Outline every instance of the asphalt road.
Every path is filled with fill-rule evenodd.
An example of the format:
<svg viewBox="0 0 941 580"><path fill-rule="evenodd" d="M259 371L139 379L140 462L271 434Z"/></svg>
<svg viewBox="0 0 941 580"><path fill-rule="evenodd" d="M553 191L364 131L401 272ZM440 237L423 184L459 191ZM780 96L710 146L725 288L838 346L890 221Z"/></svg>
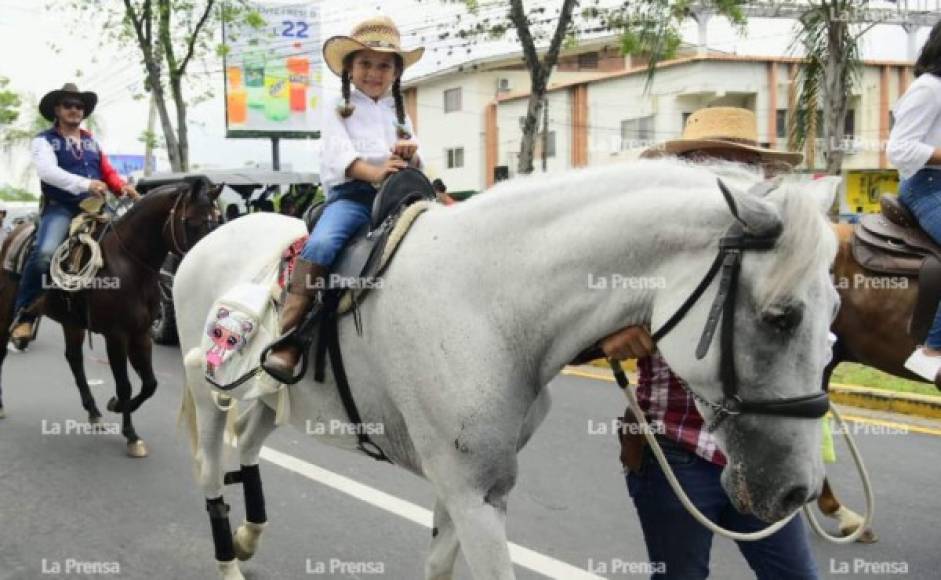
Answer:
<svg viewBox="0 0 941 580"><path fill-rule="evenodd" d="M4 398L9 417L0 421L0 580L54 578L191 579L216 577L208 523L201 494L194 484L186 442L175 426L181 388L180 356L177 348L155 347L154 359L160 385L156 396L135 415L137 430L150 447L150 456L140 461L126 457L120 435L76 433L74 423L85 419L68 369L58 328L47 321L29 353L8 355L3 374ZM426 511L434 504L429 484L397 468L320 444L291 429L283 429L268 439L269 459L261 462L270 522L257 557L241 566L248 580L331 578L384 578L407 580L422 578L424 557L430 536ZM623 568L647 560L642 535L617 462L617 445L613 435L595 433L624 409L624 398L611 383L562 375L552 382L553 412L521 455L519 481L510 499L508 526L511 542L545 557L539 561L556 570L567 564L584 570L620 567L619 572L598 575L610 578L643 578ZM941 510L941 437L868 426L858 437L877 491L876 545L836 546L812 539L824 578L877 577L873 565L895 571L884 576L929 579L941 578L938 521ZM713 578L735 580L753 577L733 542L716 538L713 549ZM114 392L100 336L92 353L86 349L86 369L100 408ZM836 489L849 506L861 508L862 499L845 451L831 473ZM227 494L235 526L243 513L239 489ZM518 564L519 579L547 577ZM116 422L118 417L106 412L105 421ZM458 578L470 578L462 564Z"/></svg>

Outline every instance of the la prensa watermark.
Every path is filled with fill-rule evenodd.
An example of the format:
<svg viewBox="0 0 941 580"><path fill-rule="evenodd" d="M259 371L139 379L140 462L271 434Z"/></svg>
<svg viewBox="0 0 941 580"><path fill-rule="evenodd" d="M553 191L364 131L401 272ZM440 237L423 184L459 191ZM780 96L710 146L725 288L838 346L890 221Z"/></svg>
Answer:
<svg viewBox="0 0 941 580"><path fill-rule="evenodd" d="M80 281L80 289L85 290L119 290L121 287L121 280L119 277L109 276L98 277L96 276ZM41 286L43 290L58 289L61 287L46 274L43 274L41 281Z"/></svg>
<svg viewBox="0 0 941 580"><path fill-rule="evenodd" d="M589 572L600 575L637 575L648 577L657 574L666 574L666 562L653 562L624 560L617 558L613 558L609 560L599 560L589 559L587 569Z"/></svg>
<svg viewBox="0 0 941 580"><path fill-rule="evenodd" d="M305 423L305 430L308 435L333 436L355 436L359 435L380 436L385 434L384 423L380 423L368 422L360 424L333 419L328 422L316 421L308 419Z"/></svg>
<svg viewBox="0 0 941 580"><path fill-rule="evenodd" d="M623 423L620 419L616 419L600 421L589 419L587 423L587 431L589 435L609 435L621 432L631 435L642 435L648 432L654 435L666 435L666 430L665 425L662 421L654 420L647 423L646 426L639 423Z"/></svg>
<svg viewBox="0 0 941 580"><path fill-rule="evenodd" d="M79 577L121 575L121 566L119 562L113 561L95 561L81 560L73 558L67 558L63 560L59 560L43 558L41 561L41 574L58 577L69 576L75 575Z"/></svg>
<svg viewBox="0 0 941 580"><path fill-rule="evenodd" d="M863 558L855 558L851 560L839 560L834 558L830 558L829 563L829 573L835 576L846 576L857 577L860 575L909 575L909 564L905 561L877 561L867 560Z"/></svg>
<svg viewBox="0 0 941 580"><path fill-rule="evenodd" d="M589 272L588 281L588 288L595 290L633 290L666 289L666 280L662 277L653 276L649 277L637 276L626 276L622 274L615 273L607 275L596 275Z"/></svg>
<svg viewBox="0 0 941 580"><path fill-rule="evenodd" d="M832 433L834 436L841 435L848 433L855 436L860 435L908 435L910 432L910 426L903 424L897 423L888 424L851 421L846 421L846 430L838 423L833 426Z"/></svg>
<svg viewBox="0 0 941 580"><path fill-rule="evenodd" d="M51 421L43 419L41 425L41 434L44 436L50 436L117 435L121 434L121 425L118 423L89 423L70 419L63 421Z"/></svg>
<svg viewBox="0 0 941 580"><path fill-rule="evenodd" d="M326 281L322 278L311 279L309 276L305 281L305 288L312 290L341 289L348 290L370 290L383 288L384 282L382 277L373 277L343 276L337 273L331 273Z"/></svg>
<svg viewBox="0 0 941 580"><path fill-rule="evenodd" d="M307 558L305 562L305 573L309 575L329 575L330 577L347 576L358 578L362 576L373 575L385 575L385 563L381 561L346 561L339 558L331 558L327 560L315 560Z"/></svg>

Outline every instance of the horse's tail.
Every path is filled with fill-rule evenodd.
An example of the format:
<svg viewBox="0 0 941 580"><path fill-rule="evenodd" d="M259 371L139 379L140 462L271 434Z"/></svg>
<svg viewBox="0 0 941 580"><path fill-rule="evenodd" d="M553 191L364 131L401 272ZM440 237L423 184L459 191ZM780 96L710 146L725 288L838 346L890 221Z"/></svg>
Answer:
<svg viewBox="0 0 941 580"><path fill-rule="evenodd" d="M180 411L178 417L178 429L186 428L189 439L191 449L191 453L195 456L197 451L198 437L198 431L196 409L196 405L189 378L189 363L188 365L189 354L184 360L184 377L183 394Z"/></svg>

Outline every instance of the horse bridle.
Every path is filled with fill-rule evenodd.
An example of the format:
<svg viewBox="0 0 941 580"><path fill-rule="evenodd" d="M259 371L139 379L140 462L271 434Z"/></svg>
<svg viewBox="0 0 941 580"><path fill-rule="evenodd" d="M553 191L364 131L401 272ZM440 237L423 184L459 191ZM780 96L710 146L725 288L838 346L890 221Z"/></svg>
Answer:
<svg viewBox="0 0 941 580"><path fill-rule="evenodd" d="M829 409L828 394L823 391L809 395L778 399L748 400L741 397L734 361L734 312L743 251L766 251L772 249L780 236L780 231L771 235L759 236L747 232L745 224L739 216L734 199L724 183L719 179L719 187L736 221L719 241L719 251L709 270L699 284L673 315L652 335L654 342L659 341L681 321L718 275L719 286L696 350L696 357L700 360L705 357L711 344L720 319L722 323L720 339L720 377L724 395L718 403L697 394L683 381L682 386L693 398L707 407L715 414L707 427L707 431L712 432L730 415L755 414L797 418L821 418ZM623 389L628 386L626 376L617 361L610 361L618 383ZM757 185L748 193L762 196L775 187L774 183L766 182Z"/></svg>
<svg viewBox="0 0 941 580"><path fill-rule="evenodd" d="M188 194L192 191L184 191L177 197L161 230L165 229L169 230L169 237L171 244L171 250L181 259L190 248L188 243L187 228L187 224ZM182 228L182 246L179 242L176 235L176 222L174 218L178 209L181 209L180 227ZM206 221L210 224L216 222L212 218ZM179 207L182 202L182 208Z"/></svg>
<svg viewBox="0 0 941 580"><path fill-rule="evenodd" d="M188 239L186 231L187 212L188 204L186 199L192 190L188 189L180 192L177 196L165 222L161 228L161 233L165 230L169 230L169 237L171 244L171 251L179 257L182 258L189 249L188 244ZM120 250L144 267L149 270L159 274L159 269L154 268L136 256L134 253L127 249L118 230L118 224L110 221L107 227L110 227L114 233ZM183 228L183 246L181 246L176 238L174 224L175 224L174 217L178 208L180 208L182 202L182 215L181 224ZM215 220L207 220L210 224L215 223Z"/></svg>

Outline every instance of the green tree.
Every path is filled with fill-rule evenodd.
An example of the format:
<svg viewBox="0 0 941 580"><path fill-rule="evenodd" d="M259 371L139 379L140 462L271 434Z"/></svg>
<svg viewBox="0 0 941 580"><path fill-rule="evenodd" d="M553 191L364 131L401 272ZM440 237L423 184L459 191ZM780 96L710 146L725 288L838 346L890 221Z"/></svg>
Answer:
<svg viewBox="0 0 941 580"><path fill-rule="evenodd" d="M12 163L15 151L28 151L32 140L40 133L48 129L52 124L42 116L38 109L38 104L34 96L28 94L21 99L21 106L17 122L4 128L0 133L0 151L6 154ZM84 127L98 138L104 134L104 129L94 114L83 121ZM19 176L19 181L24 184L29 181L29 177L33 169L30 163Z"/></svg>
<svg viewBox="0 0 941 580"><path fill-rule="evenodd" d="M4 77L0 77L0 130L16 121L19 115L19 108L21 104L21 97L15 92L6 88L10 81Z"/></svg>
<svg viewBox="0 0 941 580"><path fill-rule="evenodd" d="M159 119L172 171L187 171L189 167L189 146L187 120L188 101L185 89L190 69L194 61L201 61L223 52L224 48L215 43L215 35L222 21L242 20L253 26L260 25L258 14L248 8L245 0L233 0L225 4L215 0L125 0L103 3L98 0L71 0L70 9L78 15L78 21L100 23L102 29L111 41L121 48L134 50L138 54L145 77L145 88L152 94ZM192 98L198 100L212 97L211 88ZM49 3L49 9L61 10L61 3Z"/></svg>
<svg viewBox="0 0 941 580"><path fill-rule="evenodd" d="M858 81L861 68L860 37L875 25L861 23L866 7L857 0L808 0L809 7L800 17L793 48L801 51L806 58L800 67L797 81L800 88L794 119L789 130L789 145L794 148L809 144L806 162L809 167L814 167L815 142L818 131L818 109L822 109L822 121L823 153L828 174L837 175L841 174L845 151L845 125L849 102L854 85Z"/></svg>
<svg viewBox="0 0 941 580"><path fill-rule="evenodd" d="M527 10L523 0L510 0L505 15L500 18L472 18L480 12L479 0L441 0L448 3L463 2L473 21L455 31L446 31L438 36L441 41L455 36L460 39L498 38L510 31L514 32L520 43L525 64L530 74L530 91L518 158L518 174L527 174L533 172L533 158L539 119L544 107L547 87L562 47L575 45L580 37L607 31L621 35L622 53L649 55L648 84L653 78L657 63L674 55L680 44L680 25L699 8L706 8L725 17L741 28L746 20L741 9L746 0L627 0L617 5L603 4L598 0L562 0L558 8L551 11L544 2ZM539 45L547 48L540 57Z"/></svg>

